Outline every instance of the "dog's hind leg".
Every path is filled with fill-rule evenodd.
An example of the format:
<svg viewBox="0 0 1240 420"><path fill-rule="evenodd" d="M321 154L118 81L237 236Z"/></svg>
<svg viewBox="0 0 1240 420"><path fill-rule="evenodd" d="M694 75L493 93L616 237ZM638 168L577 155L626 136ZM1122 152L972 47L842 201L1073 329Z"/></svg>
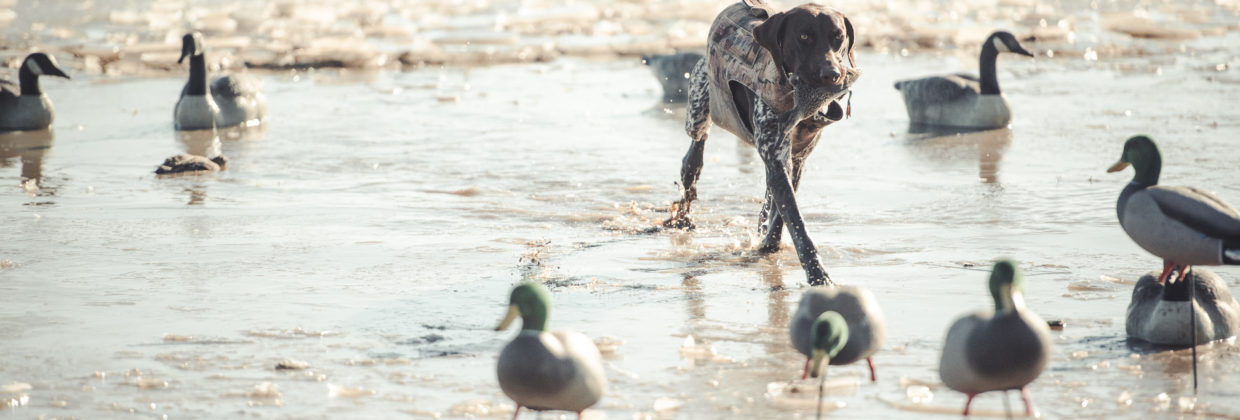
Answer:
<svg viewBox="0 0 1240 420"><path fill-rule="evenodd" d="M664 227L687 228L694 226L688 217L690 210L691 202L697 198L696 187L704 161L704 149L710 126L709 103L709 84L705 59L701 59L695 66L691 77L689 95L686 110L686 132L691 139L690 147L682 161L681 182L682 196L680 200L672 204L669 219L663 222Z"/></svg>
<svg viewBox="0 0 1240 420"><path fill-rule="evenodd" d="M820 260L817 248L809 236L804 222L799 212L796 200L793 179L799 177L800 165L794 165L797 175L789 172L791 146L788 134L782 128L783 124L776 112L761 101L756 101L754 111L755 141L761 157L765 164L767 189L771 198L772 216L771 228L777 228L776 222L782 220L786 225L810 285L828 285L833 284Z"/></svg>

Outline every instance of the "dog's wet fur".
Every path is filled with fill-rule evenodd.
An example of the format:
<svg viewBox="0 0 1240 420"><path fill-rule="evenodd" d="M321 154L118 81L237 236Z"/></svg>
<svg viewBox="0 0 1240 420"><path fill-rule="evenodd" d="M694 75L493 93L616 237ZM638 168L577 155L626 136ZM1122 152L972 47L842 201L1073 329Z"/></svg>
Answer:
<svg viewBox="0 0 1240 420"><path fill-rule="evenodd" d="M749 15L766 20L751 29L753 40L770 54L770 61L757 64L777 66L780 81L764 81L763 89L772 89L783 98L791 94L792 104L784 110L776 109L779 104L764 100L763 93L730 81L726 76L731 69L717 66L736 65L736 60L719 60L714 44L728 38L735 39L740 28L731 29L725 15L734 9L725 10L715 24L725 30L713 32L708 42L709 56L695 66L690 82L686 119L686 131L693 141L682 163L681 176L682 198L672 205L670 218L663 223L665 227L688 228L694 226L688 216L691 202L696 199L696 183L701 173L705 140L712 120L755 146L766 167L767 198L758 218L765 237L757 250L762 253L778 252L785 223L811 286L833 284L819 258L817 248L809 237L795 198L805 160L816 146L823 128L851 113L839 103L860 75L853 52L854 32L852 24L842 13L820 5L806 4L773 15L765 5L751 0L745 4L731 7L750 7ZM724 88L733 99L736 113L749 133L740 133L719 121L720 116L711 114L711 96L721 94ZM720 74L729 80L723 87L718 79L712 83L711 76Z"/></svg>

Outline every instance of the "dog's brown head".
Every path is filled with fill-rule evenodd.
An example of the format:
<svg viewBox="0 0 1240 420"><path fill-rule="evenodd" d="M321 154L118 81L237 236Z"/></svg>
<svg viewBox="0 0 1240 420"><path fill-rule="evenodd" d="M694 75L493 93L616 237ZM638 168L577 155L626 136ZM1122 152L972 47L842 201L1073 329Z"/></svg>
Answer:
<svg viewBox="0 0 1240 420"><path fill-rule="evenodd" d="M768 50L782 74L790 75L801 84L815 88L842 85L849 81L849 69L842 64L843 57L848 57L850 68L856 67L853 51L854 33L852 24L845 15L830 8L811 3L799 6L772 16L753 30L754 36L758 44Z"/></svg>

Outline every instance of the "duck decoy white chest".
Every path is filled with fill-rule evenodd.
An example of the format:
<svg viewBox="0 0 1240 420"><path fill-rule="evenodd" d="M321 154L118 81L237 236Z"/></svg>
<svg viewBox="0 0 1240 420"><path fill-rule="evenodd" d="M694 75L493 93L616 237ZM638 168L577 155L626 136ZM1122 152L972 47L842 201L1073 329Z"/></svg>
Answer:
<svg viewBox="0 0 1240 420"><path fill-rule="evenodd" d="M818 376L816 372L821 369L822 358L823 354L815 351L814 342L811 338L815 325L822 314L828 312L838 313L846 323L847 338L846 343L836 354L829 356L829 365L847 365L863 359L867 360L871 374L871 380L875 382L876 376L871 358L881 347L885 338L885 320L873 293L854 285L813 287L803 295L797 310L789 323L789 335L792 345L807 358L803 379L806 375Z"/></svg>
<svg viewBox="0 0 1240 420"><path fill-rule="evenodd" d="M266 112L266 100L261 90L261 84L252 77L240 75L228 75L217 78L208 86L207 72L204 54L205 48L201 33L194 32L184 36L181 56L178 64L189 58L189 78L175 107L174 114L174 125L177 130L192 130L218 128L241 125L261 124Z"/></svg>
<svg viewBox="0 0 1240 420"><path fill-rule="evenodd" d="M974 397L983 392L1020 389L1027 415L1032 415L1032 407L1026 386L1038 377L1047 364L1051 348L1051 339L1048 324L1025 306L1022 292L1023 279L1015 263L1009 260L1000 260L994 265L988 284L995 306L994 310L979 311L964 316L955 321L947 332L940 361L939 375L945 385L968 396L963 414L967 416Z"/></svg>
<svg viewBox="0 0 1240 420"><path fill-rule="evenodd" d="M514 420L522 407L538 410L564 410L579 413L598 402L606 390L607 383L599 351L593 342L583 334L571 331L546 331L550 310L548 294L544 287L535 283L524 283L515 287L511 293L508 314L495 330L503 330L519 316L522 320L522 330L500 353L497 368L498 381L503 392L517 403Z"/></svg>
<svg viewBox="0 0 1240 420"><path fill-rule="evenodd" d="M19 70L18 84L0 78L0 131L21 131L46 129L54 122L54 110L51 100L41 89L38 78L43 75L62 77L67 79L70 77L60 69L53 57L41 52L28 55Z"/></svg>
<svg viewBox="0 0 1240 420"><path fill-rule="evenodd" d="M1004 31L995 31L983 42L979 62L980 78L969 74L957 74L937 76L896 82L894 87L902 93L910 121L914 124L975 128L997 128L1007 126L1011 120L1011 111L1007 101L1000 91L996 73L996 61L999 53L1008 52L1032 57L1034 56L1023 48L1012 34Z"/></svg>

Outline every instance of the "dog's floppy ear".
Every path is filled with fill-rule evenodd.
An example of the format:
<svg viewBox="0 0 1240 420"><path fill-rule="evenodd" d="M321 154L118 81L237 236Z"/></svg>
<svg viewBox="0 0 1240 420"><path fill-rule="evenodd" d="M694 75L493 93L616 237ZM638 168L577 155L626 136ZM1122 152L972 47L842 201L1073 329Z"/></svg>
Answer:
<svg viewBox="0 0 1240 420"><path fill-rule="evenodd" d="M769 51L774 62L781 75L787 74L782 61L781 46L781 42L784 24L787 15L784 11L773 15L764 22L760 24L753 29L753 35L757 43L762 47Z"/></svg>
<svg viewBox="0 0 1240 420"><path fill-rule="evenodd" d="M855 39L854 36L854 29L850 20L846 16L842 15L846 28L846 35L848 38L848 44L847 53L850 63L853 68L857 67L853 48Z"/></svg>

